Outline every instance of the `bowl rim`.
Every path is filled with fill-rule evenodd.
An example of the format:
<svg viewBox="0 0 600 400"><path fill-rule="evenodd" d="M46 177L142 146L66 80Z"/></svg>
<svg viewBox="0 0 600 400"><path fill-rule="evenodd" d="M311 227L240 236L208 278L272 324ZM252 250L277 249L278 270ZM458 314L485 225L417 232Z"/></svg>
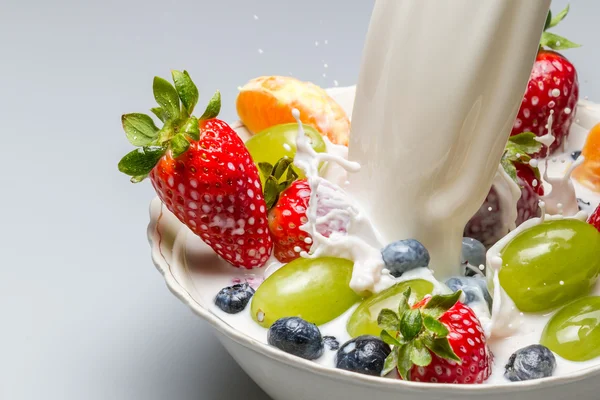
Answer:
<svg viewBox="0 0 600 400"><path fill-rule="evenodd" d="M497 393L500 389L504 392L519 392L533 390L543 387L547 388L574 382L600 375L600 365L587 368L565 375L520 382L510 382L495 384L464 385L454 384L436 384L389 379L361 374L329 367L291 355L259 341L235 329L208 309L197 302L189 292L181 285L170 271L170 267L162 252L161 235L163 219L161 217L165 212L169 213L157 196L150 203L150 222L147 229L147 234L151 249L151 254L154 265L163 276L169 290L195 313L206 321L215 329L236 343L246 348L259 353L273 360L301 370L344 383L400 391L426 391L437 394L457 394L472 395ZM177 219L174 223L184 227Z"/></svg>

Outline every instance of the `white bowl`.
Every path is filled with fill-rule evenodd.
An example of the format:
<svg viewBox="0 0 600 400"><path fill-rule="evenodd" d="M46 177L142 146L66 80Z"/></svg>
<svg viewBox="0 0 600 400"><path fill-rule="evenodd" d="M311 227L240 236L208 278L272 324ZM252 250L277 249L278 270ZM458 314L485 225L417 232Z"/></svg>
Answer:
<svg viewBox="0 0 600 400"><path fill-rule="evenodd" d="M231 355L252 379L275 400L328 399L359 400L387 400L391 399L414 400L452 400L475 399L498 400L542 400L576 398L580 400L596 400L600 398L600 366L582 370L568 375L524 382L489 385L464 385L430 384L411 382L367 376L327 367L290 355L259 341L236 329L222 319L214 312L213 299L219 289L230 284L233 268L223 261L172 214L156 198L151 202L148 233L154 263L165 279L168 287L174 294L214 328L220 341ZM589 129L597 122L600 109L589 103L584 103L581 108L578 128ZM331 93L350 114L354 95L353 88L331 90ZM235 269L240 275L262 275L262 269L246 271ZM238 124L236 128L243 137L243 128Z"/></svg>

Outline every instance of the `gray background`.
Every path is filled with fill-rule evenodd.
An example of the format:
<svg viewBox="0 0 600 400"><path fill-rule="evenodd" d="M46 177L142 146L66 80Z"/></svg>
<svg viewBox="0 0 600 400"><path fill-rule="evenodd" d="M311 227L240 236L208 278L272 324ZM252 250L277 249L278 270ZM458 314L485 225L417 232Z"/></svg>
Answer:
<svg viewBox="0 0 600 400"><path fill-rule="evenodd" d="M168 77L171 68L188 69L201 90L202 103L218 88L224 93L223 119L234 120L236 88L254 76L287 73L326 86L353 84L357 78L360 55L373 1L309 0L203 1L147 0L63 1L0 0L0 113L2 117L0 171L0 399L231 399L238 395L246 399L268 398L234 363L205 324L170 294L151 262L145 232L148 216L147 207L154 194L148 182L134 186L115 169L119 158L131 149L120 127L120 115L125 112L144 111L153 105L151 85L153 75ZM593 0L578 0L559 32L586 46L567 53L579 69L583 95L600 101L599 3ZM554 9L562 8L567 2L555 0Z"/></svg>

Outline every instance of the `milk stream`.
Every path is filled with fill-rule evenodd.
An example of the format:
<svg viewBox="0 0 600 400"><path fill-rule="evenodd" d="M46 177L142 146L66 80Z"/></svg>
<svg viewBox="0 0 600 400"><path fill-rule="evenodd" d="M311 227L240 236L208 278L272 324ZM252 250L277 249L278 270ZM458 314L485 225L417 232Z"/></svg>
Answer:
<svg viewBox="0 0 600 400"><path fill-rule="evenodd" d="M442 2L407 0L377 0L364 50L352 121L353 125L349 148L349 159L361 163L361 170L349 176L348 191L368 216L384 243L409 238L420 240L431 253L431 265L439 279L458 273L462 234L465 224L478 209L489 191L524 92L539 43L550 1L494 0L481 1L461 0Z"/></svg>

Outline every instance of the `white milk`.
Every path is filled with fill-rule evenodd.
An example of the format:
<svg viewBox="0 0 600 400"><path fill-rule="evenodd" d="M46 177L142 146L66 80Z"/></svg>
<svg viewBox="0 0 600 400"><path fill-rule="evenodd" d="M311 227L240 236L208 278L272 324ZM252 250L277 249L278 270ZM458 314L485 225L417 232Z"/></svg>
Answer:
<svg viewBox="0 0 600 400"><path fill-rule="evenodd" d="M366 212L384 242L410 238L419 239L431 253L431 267L443 278L457 273L463 228L469 219L478 209L489 191L530 74L551 0L460 0L446 1L424 0L377 0L366 42L354 109L349 158L362 164L360 171L349 176L349 191Z"/></svg>

